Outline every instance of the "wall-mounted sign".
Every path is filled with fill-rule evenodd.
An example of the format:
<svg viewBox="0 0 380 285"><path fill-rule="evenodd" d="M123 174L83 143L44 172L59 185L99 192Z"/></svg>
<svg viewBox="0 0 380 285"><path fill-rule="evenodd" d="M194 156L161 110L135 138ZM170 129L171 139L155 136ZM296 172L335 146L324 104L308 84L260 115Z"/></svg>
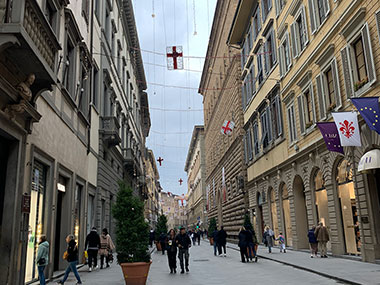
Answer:
<svg viewBox="0 0 380 285"><path fill-rule="evenodd" d="M22 213L30 213L31 200L31 196L27 194L23 194L22 199L22 210L21 208Z"/></svg>

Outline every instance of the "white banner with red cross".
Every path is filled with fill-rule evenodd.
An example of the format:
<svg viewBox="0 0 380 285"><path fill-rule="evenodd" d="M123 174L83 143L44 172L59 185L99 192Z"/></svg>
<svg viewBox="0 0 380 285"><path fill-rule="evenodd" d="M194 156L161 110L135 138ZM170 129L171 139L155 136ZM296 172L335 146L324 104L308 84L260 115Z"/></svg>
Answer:
<svg viewBox="0 0 380 285"><path fill-rule="evenodd" d="M341 144L343 146L361 146L360 130L358 123L358 117L356 112L341 112L337 113L332 113L340 138Z"/></svg>
<svg viewBox="0 0 380 285"><path fill-rule="evenodd" d="M166 48L167 60L167 66L169 70L172 70L183 69L183 50L182 46L172 46Z"/></svg>
<svg viewBox="0 0 380 285"><path fill-rule="evenodd" d="M221 133L225 135L231 135L235 125L235 123L231 121L228 121L226 120L223 125L221 129Z"/></svg>

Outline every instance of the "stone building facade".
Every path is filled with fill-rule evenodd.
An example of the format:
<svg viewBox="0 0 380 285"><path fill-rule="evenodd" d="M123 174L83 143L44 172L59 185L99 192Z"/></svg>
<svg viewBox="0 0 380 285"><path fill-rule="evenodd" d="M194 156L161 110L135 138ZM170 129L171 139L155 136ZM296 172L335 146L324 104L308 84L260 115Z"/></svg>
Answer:
<svg viewBox="0 0 380 285"><path fill-rule="evenodd" d="M160 202L161 206L161 214L165 215L167 218L167 223L168 229L173 229L178 227L178 200L175 199L176 195L170 192L161 192L161 198ZM177 214L176 212L177 209Z"/></svg>
<svg viewBox="0 0 380 285"><path fill-rule="evenodd" d="M199 93L203 95L206 163L206 194L208 218L216 217L219 226L223 225L231 238L236 238L239 230L243 223L244 214L247 209L248 203L247 194L244 189L244 182L246 178L246 166L244 162L243 127L243 117L240 81L240 55L236 49L228 47L226 43L229 31L238 2L237 0L226 0L217 2L205 63L199 89ZM226 120L235 122L235 127L230 136L221 134L221 128Z"/></svg>
<svg viewBox="0 0 380 285"><path fill-rule="evenodd" d="M186 196L187 220L187 225L191 227L200 226L204 227L208 222L207 218L206 203L206 190L205 175L206 177L205 160L204 131L204 126L195 126L191 140L185 166L185 172L187 172L188 180L188 191Z"/></svg>
<svg viewBox="0 0 380 285"><path fill-rule="evenodd" d="M368 97L375 96L379 91L378 77L380 73L380 44L378 30L380 23L379 11L380 3L371 1L313 1L284 1L278 0L248 1L241 0L235 12L235 18L230 30L229 45L241 48L243 70L242 75L243 99L246 103L244 116L249 197L249 207L257 232L261 235L264 225L270 225L277 235L280 231L285 235L287 245L296 249L308 249L307 230L319 222L325 223L330 233L330 241L328 249L333 255L358 255L364 261L373 262L380 257L379 245L380 201L379 170L373 170L360 174L357 169L360 158L368 151L379 148L379 135L369 129L359 115L362 147L344 147L345 155L327 151L322 137L316 125L317 122L333 121L331 113L354 110L349 98L364 96Z"/></svg>

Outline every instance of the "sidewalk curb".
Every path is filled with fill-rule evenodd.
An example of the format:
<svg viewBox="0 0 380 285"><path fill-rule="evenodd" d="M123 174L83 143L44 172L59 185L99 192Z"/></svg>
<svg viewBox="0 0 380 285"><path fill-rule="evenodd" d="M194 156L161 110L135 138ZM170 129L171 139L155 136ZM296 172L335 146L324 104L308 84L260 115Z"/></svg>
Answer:
<svg viewBox="0 0 380 285"><path fill-rule="evenodd" d="M342 278L328 274L321 272L305 267L293 264L288 262L280 261L275 259L260 255L256 255L260 258L273 261L278 263L293 267L301 270L310 272L324 277L332 279L337 281L346 283L347 284L358 285L362 285L362 283L359 283ZM233 250L239 251L238 249L227 245L227 248L229 248Z"/></svg>

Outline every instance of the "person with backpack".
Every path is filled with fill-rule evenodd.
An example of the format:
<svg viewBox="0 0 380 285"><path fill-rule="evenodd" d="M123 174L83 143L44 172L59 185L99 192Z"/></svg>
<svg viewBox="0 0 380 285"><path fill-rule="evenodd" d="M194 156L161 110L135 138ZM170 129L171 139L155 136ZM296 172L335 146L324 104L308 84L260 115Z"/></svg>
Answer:
<svg viewBox="0 0 380 285"><path fill-rule="evenodd" d="M57 281L58 284L64 284L68 277L71 271L73 272L77 280L77 284L82 284L79 274L77 270L78 260L78 247L73 235L72 236L71 234L66 237L66 241L68 245L67 251L66 251L64 255L64 259L66 259L69 264L67 268L66 269L64 276L62 280Z"/></svg>
<svg viewBox="0 0 380 285"><path fill-rule="evenodd" d="M37 255L36 259L36 263L38 266L38 273L40 284L40 285L44 285L46 284L44 272L45 268L48 264L49 258L49 244L45 235L41 235L40 240L38 247Z"/></svg>
<svg viewBox="0 0 380 285"><path fill-rule="evenodd" d="M100 248L100 238L97 232L96 227L93 227L89 234L87 235L85 243L85 248L87 249L88 257L88 264L89 272L90 272L98 267L97 265L97 261L98 251Z"/></svg>

